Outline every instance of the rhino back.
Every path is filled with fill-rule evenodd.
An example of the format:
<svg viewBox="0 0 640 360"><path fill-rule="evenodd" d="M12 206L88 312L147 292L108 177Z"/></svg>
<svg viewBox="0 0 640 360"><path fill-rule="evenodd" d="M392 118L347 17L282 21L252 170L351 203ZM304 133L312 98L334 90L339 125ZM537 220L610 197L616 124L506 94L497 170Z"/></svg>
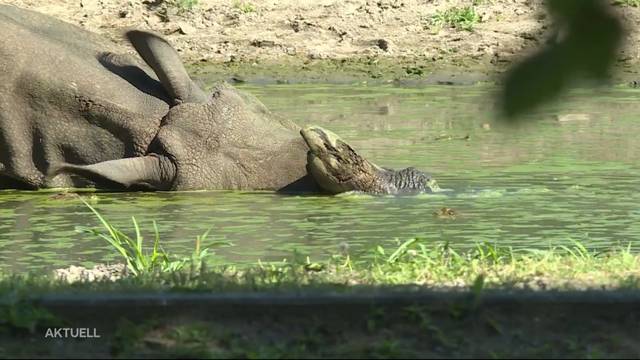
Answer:
<svg viewBox="0 0 640 360"><path fill-rule="evenodd" d="M77 164L88 164L125 157L142 155L157 132L162 117L168 110L166 94L151 71L130 55L115 55L118 50L114 45L96 35L74 26L37 13L0 4L0 31L3 35L0 39L0 187L10 179L34 188L53 186L85 186L81 183L73 183L65 174L48 181L45 176L50 165L61 161Z"/></svg>

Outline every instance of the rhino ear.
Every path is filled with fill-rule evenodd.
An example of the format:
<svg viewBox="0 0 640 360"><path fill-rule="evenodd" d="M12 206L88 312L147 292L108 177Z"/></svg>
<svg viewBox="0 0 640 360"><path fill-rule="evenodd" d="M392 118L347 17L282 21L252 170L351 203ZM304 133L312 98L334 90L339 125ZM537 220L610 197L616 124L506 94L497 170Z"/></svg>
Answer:
<svg viewBox="0 0 640 360"><path fill-rule="evenodd" d="M89 165L84 165L60 164L51 168L48 174L49 178L61 173L75 174L92 181L101 187L110 188L110 189L123 187L128 188L132 186L142 186L149 187L155 190L169 190L171 186L176 173L175 165L166 157L151 155L141 157L112 160Z"/></svg>
<svg viewBox="0 0 640 360"><path fill-rule="evenodd" d="M202 102L206 102L207 98L205 94L190 78L177 52L165 39L158 35L147 31L133 30L126 33L128 39L136 50L144 60L154 71L163 85L165 89L173 100L174 105L187 102L197 103Z"/></svg>

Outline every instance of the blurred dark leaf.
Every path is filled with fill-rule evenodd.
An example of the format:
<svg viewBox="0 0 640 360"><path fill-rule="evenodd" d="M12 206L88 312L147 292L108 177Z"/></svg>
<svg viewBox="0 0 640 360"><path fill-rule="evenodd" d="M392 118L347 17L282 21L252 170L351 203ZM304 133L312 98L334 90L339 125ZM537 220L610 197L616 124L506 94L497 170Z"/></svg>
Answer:
<svg viewBox="0 0 640 360"><path fill-rule="evenodd" d="M555 98L577 80L585 79L603 81L607 78L623 36L622 26L619 20L611 11L608 2L601 0L547 0L546 4L557 26L560 31L555 42L514 66L508 72L502 94L501 102L502 110L508 119L514 119L537 106Z"/></svg>

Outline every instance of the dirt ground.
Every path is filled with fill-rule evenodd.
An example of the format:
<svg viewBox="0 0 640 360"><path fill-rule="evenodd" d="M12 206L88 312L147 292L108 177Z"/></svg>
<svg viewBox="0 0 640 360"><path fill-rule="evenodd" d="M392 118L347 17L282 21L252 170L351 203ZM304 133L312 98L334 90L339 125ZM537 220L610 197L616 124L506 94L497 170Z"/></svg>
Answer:
<svg viewBox="0 0 640 360"><path fill-rule="evenodd" d="M469 72L494 73L503 69L515 59L546 41L552 28L542 0L240 0L0 0L7 3L49 14L122 42L122 31L130 27L152 29L166 35L188 63L223 64L228 67L242 67L267 68L274 65L286 67L289 72L297 67L304 70L317 64L330 64L328 73L366 65L359 75L369 78L419 76L434 69L449 69L455 72ZM433 24L432 17L453 7L473 6L480 19L471 31ZM618 55L618 68L635 73L635 65L640 59L639 45L640 37L636 32L630 32L625 46ZM640 8L616 7L630 31L640 19ZM196 3L190 10L183 4Z"/></svg>
<svg viewBox="0 0 640 360"><path fill-rule="evenodd" d="M42 307L27 303L14 305L12 313L32 316L22 322L0 322L0 357L7 358L228 358L638 358L640 354L637 332L640 315L637 296L623 293L530 294L485 294L481 298L455 293L417 296L409 294L387 297L346 297L312 294L306 297L303 292L296 295L254 294L247 296L185 293L175 296L168 294L116 294L84 297L78 294L41 299ZM72 336L48 335L51 329L85 329L86 337L77 339Z"/></svg>

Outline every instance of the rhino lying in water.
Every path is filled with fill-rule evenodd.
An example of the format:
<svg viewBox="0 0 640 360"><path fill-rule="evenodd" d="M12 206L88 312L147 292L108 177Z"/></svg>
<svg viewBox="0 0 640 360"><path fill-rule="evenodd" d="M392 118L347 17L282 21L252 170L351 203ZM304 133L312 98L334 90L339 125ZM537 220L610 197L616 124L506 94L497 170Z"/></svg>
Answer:
<svg viewBox="0 0 640 360"><path fill-rule="evenodd" d="M349 190L373 193L398 193L428 191L433 183L428 175L412 168L397 171L380 168L357 154L349 145L327 130L317 127L302 130L293 123L272 114L257 99L226 84L215 86L211 94L205 94L189 77L175 50L161 36L145 31L130 31L125 35L146 64L92 33L42 14L0 4L0 110L0 188L95 187L104 189L194 190L199 189L241 189L341 193Z"/></svg>

